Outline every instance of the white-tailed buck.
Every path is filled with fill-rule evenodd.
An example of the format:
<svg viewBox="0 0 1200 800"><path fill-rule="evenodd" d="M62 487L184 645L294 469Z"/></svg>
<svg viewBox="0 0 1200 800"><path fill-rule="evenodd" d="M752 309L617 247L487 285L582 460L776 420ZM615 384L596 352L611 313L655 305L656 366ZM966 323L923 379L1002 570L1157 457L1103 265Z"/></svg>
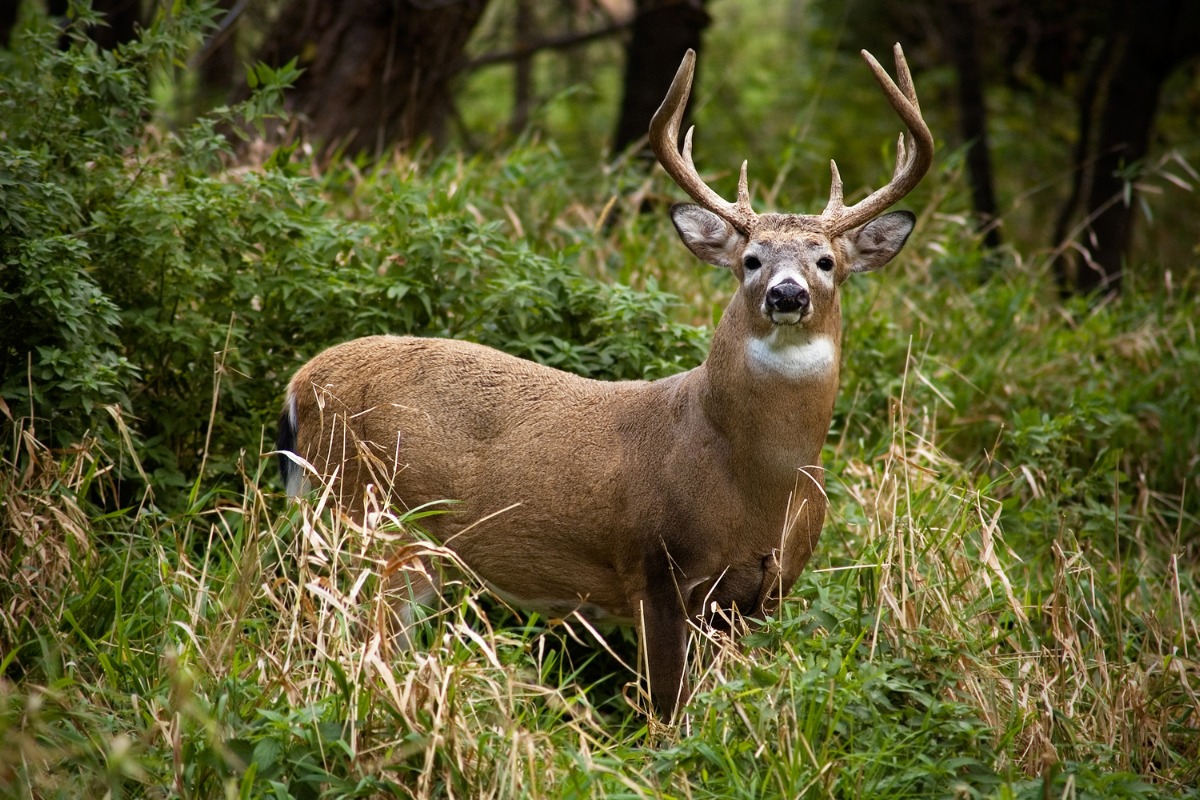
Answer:
<svg viewBox="0 0 1200 800"><path fill-rule="evenodd" d="M595 620L635 623L642 634L651 695L660 713L670 719L689 695L685 675L689 622L709 622L730 608L751 616L773 608L794 583L817 543L827 506L820 458L838 391L841 333L839 286L853 273L878 269L900 252L916 220L909 212L882 213L914 189L931 164L933 146L900 45L895 46L898 86L865 50L862 54L909 134L901 134L892 181L854 205L845 206L835 163L829 202L820 215L756 214L751 208L743 162L736 203L726 202L701 180L691 158L691 130L678 150L679 125L692 83L695 54L689 50L650 128L651 145L666 172L698 203L673 205L671 215L682 241L699 259L731 271L739 284L712 337L708 360L691 371L656 381L602 382L582 378L464 341L387 336L361 338L330 348L303 366L288 384L277 449L300 455L315 474L281 455L284 479L294 495L310 480L323 481L346 514L361 519L380 498L404 509L443 499L462 501L424 523L430 532L510 603L559 615L577 611Z"/></svg>

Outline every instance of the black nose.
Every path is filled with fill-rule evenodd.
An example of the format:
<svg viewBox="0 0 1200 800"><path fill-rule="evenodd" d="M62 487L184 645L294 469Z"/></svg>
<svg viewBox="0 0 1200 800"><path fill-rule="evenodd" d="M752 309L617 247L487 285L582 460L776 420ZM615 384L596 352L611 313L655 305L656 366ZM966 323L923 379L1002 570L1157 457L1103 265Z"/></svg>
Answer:
<svg viewBox="0 0 1200 800"><path fill-rule="evenodd" d="M769 310L783 313L806 312L810 304L810 298L808 290L793 281L786 281L768 289L767 304Z"/></svg>

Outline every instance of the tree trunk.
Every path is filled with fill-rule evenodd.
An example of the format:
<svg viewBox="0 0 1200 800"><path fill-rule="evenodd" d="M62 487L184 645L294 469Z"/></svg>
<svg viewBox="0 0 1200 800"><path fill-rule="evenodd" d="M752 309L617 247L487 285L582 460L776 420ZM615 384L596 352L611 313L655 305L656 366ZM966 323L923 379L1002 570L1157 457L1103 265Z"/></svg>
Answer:
<svg viewBox="0 0 1200 800"><path fill-rule="evenodd" d="M93 27L88 30L89 37L102 49L110 50L135 39L137 35L137 28L141 22L140 0L92 0L92 8L103 15L106 24Z"/></svg>
<svg viewBox="0 0 1200 800"><path fill-rule="evenodd" d="M1076 293L1118 293L1122 286L1123 262L1128 251L1135 217L1133 182L1138 164L1147 154L1163 85L1173 70L1196 51L1196 44L1178 36L1185 14L1185 0L1147 0L1136 5L1115 0L1109 63L1101 65L1103 77L1095 86L1098 102L1088 97L1081 98L1080 132L1088 131L1091 122L1087 117L1094 107L1096 131L1094 141L1082 140L1073 196L1086 196L1079 242L1082 253L1074 258L1073 286Z"/></svg>
<svg viewBox="0 0 1200 800"><path fill-rule="evenodd" d="M993 249L1001 244L998 223L987 130L987 113L984 98L984 83L976 34L978 22L973 0L946 0L943 16L947 40L957 72L957 97L960 135L967 146L966 163L977 227L984 232L984 244Z"/></svg>
<svg viewBox="0 0 1200 800"><path fill-rule="evenodd" d="M449 83L463 65L465 45L488 0L459 0L433 3L422 0L344 0L338 4L322 0L290 0L270 30L258 58L275 67L295 58L304 71L285 100L287 109L299 117L303 132L322 143L327 151L340 147L350 154L368 154L377 158L391 143L407 144L434 129L446 117L451 101Z"/></svg>
<svg viewBox="0 0 1200 800"><path fill-rule="evenodd" d="M0 0L0 47L8 48L11 38L12 32L17 22L20 3L16 0Z"/></svg>
<svg viewBox="0 0 1200 800"><path fill-rule="evenodd" d="M221 96L238 82L240 66L237 55L237 19L246 6L245 1L239 4L237 0L217 0L216 5L223 13L205 46L194 60L194 65L198 69L201 96L200 105L204 108L211 107L209 101Z"/></svg>
<svg viewBox="0 0 1200 800"><path fill-rule="evenodd" d="M516 50L523 53L514 61L514 89L512 117L510 121L510 131L517 136L527 127L533 106L533 52L530 48L536 35L532 0L517 0L514 29Z"/></svg>
<svg viewBox="0 0 1200 800"><path fill-rule="evenodd" d="M1110 35L1086 66L1081 90L1077 100L1078 120L1077 139L1072 155L1072 163L1077 165L1070 195L1063 205L1057 219L1051 244L1060 251L1054 261L1053 268L1060 296L1065 298L1074 293L1075 253L1064 248L1076 236L1072 230L1082 214L1081 205L1084 196L1090 193L1090 183L1093 177L1090 165L1093 146L1096 111L1100 101L1100 85L1107 82L1106 75L1112 61L1112 40Z"/></svg>
<svg viewBox="0 0 1200 800"><path fill-rule="evenodd" d="M700 53L702 33L711 20L704 7L706 0L637 0L633 31L627 46L623 93L620 115L614 139L613 152L620 152L647 135L650 120L662 101L688 47Z"/></svg>

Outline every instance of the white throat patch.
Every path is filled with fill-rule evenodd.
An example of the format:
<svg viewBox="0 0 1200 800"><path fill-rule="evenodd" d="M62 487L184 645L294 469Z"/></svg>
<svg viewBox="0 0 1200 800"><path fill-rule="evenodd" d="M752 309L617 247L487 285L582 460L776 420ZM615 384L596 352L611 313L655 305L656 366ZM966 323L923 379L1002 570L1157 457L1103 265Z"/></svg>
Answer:
<svg viewBox="0 0 1200 800"><path fill-rule="evenodd" d="M764 338L751 338L747 343L746 355L751 366L789 380L800 380L824 377L836 368L834 343L826 336L819 336L797 340L790 330L775 329Z"/></svg>

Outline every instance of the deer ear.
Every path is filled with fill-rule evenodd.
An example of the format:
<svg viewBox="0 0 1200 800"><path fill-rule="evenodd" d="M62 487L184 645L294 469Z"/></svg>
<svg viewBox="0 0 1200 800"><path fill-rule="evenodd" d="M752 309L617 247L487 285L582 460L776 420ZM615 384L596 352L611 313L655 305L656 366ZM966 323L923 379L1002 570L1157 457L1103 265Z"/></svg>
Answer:
<svg viewBox="0 0 1200 800"><path fill-rule="evenodd" d="M745 241L745 237L719 216L699 206L692 204L676 204L671 207L671 216L680 238L693 254L705 262L715 266L731 268L734 264L737 250Z"/></svg>
<svg viewBox="0 0 1200 800"><path fill-rule="evenodd" d="M866 272L880 268L892 260L901 250L915 225L915 215L907 211L898 211L879 216L861 226L846 233L844 237L851 272Z"/></svg>

